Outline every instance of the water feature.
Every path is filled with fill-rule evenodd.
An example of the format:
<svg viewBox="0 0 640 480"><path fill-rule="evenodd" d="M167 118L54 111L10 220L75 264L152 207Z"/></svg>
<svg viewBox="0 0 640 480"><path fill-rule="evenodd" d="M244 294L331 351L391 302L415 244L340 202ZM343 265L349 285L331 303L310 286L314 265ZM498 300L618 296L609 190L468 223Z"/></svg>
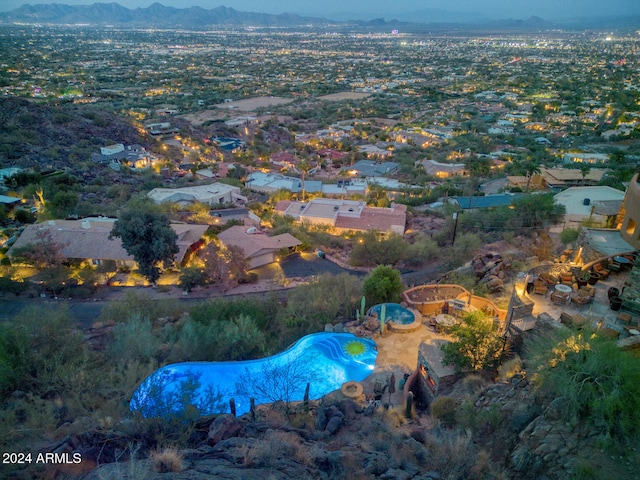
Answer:
<svg viewBox="0 0 640 480"><path fill-rule="evenodd" d="M371 307L367 313L368 316L377 316L375 317L380 318L382 307L384 305L386 310L385 315L385 323L392 321L397 324L401 324L405 325L412 324L415 320L415 315L409 310L396 303L385 303L387 304L379 304Z"/></svg>
<svg viewBox="0 0 640 480"><path fill-rule="evenodd" d="M374 341L345 333L318 333L305 336L283 352L263 359L233 362L196 362L173 364L160 368L141 383L131 399L130 410L139 412L145 417L163 417L173 415L181 415L196 408L199 415L209 415L229 411L229 399L234 398L238 416L250 410L250 398L254 398L257 404L279 401L302 401L307 383L310 384L309 399L317 399L341 387L343 383L350 381L362 381L373 372L377 355L377 348Z"/></svg>

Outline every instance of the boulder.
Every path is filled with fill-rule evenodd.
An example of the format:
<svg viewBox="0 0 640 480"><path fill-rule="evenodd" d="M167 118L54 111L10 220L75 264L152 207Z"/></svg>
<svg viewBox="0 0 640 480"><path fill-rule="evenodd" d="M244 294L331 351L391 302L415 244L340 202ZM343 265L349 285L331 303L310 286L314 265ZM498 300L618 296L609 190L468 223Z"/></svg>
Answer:
<svg viewBox="0 0 640 480"><path fill-rule="evenodd" d="M343 417L341 413L340 415L336 415L330 418L324 430L326 434L332 435L336 433L342 424L343 422Z"/></svg>
<svg viewBox="0 0 640 480"><path fill-rule="evenodd" d="M209 429L207 441L208 445L214 445L223 440L238 436L242 436L243 432L243 426L237 418L230 414L226 414L218 417L213 421Z"/></svg>
<svg viewBox="0 0 640 480"><path fill-rule="evenodd" d="M339 408L345 417L349 422L354 421L357 417L357 413L362 413L362 408L351 399L345 399L340 401Z"/></svg>
<svg viewBox="0 0 640 480"><path fill-rule="evenodd" d="M377 318L371 317L367 317L367 318L364 323L363 326L366 330L372 331L376 331L380 329L380 322Z"/></svg>

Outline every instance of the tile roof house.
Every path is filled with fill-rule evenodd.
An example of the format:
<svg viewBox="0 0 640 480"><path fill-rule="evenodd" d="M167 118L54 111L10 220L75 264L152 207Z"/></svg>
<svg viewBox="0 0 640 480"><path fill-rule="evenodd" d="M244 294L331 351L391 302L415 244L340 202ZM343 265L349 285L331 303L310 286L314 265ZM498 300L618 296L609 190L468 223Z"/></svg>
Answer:
<svg viewBox="0 0 640 480"><path fill-rule="evenodd" d="M278 252L284 249L291 249L303 243L288 233L271 237L262 232L255 227L238 226L234 226L223 231L218 234L218 240L228 247L233 246L239 247L243 251L251 269L272 263L276 260Z"/></svg>
<svg viewBox="0 0 640 480"><path fill-rule="evenodd" d="M338 231L368 231L373 230L385 233L394 233L403 234L406 223L406 205L394 204L389 208L368 207L362 202L358 201L322 198L316 198L306 203L286 200L278 202L275 207L275 213L285 216L290 216L301 223L322 224L329 225Z"/></svg>
<svg viewBox="0 0 640 480"><path fill-rule="evenodd" d="M591 168L583 177L581 169L563 168L548 168L541 167L541 174L546 184L550 188L555 189L574 186L594 186L604 178L607 170L603 169Z"/></svg>
<svg viewBox="0 0 640 480"><path fill-rule="evenodd" d="M300 160L293 154L285 151L272 154L269 158L269 162L282 167L284 169L288 169L295 170Z"/></svg>
<svg viewBox="0 0 640 480"><path fill-rule="evenodd" d="M104 261L115 261L117 265L125 266L131 266L135 264L133 257L126 252L119 238L108 239L116 219L102 217L80 220L52 220L45 223L28 225L17 240L8 253L9 257L15 249L32 244L37 240L39 231L46 230L51 236L52 241L60 246L62 254L68 259L81 261L90 260L95 266ZM171 224L171 228L175 231L178 236L177 243L179 250L175 257L176 264L181 264L189 251L196 246L209 225L177 224Z"/></svg>
<svg viewBox="0 0 640 480"><path fill-rule="evenodd" d="M349 155L347 153L332 149L328 148L324 148L326 149L321 149L316 152L319 156L325 159L333 161L334 160L341 160Z"/></svg>

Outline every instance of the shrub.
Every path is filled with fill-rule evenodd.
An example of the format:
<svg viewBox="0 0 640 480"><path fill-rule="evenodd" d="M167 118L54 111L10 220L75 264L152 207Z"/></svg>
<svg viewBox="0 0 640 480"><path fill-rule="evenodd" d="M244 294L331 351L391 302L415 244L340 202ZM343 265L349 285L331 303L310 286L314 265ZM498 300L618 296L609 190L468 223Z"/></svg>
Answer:
<svg viewBox="0 0 640 480"><path fill-rule="evenodd" d="M349 262L351 265L393 265L402 260L406 257L407 245L402 236L395 234L390 235L388 238L380 239L376 232L369 232L362 235L354 245Z"/></svg>
<svg viewBox="0 0 640 480"><path fill-rule="evenodd" d="M136 360L141 362L145 362L158 355L160 348L160 341L154 334L151 321L143 317L138 312L128 317L127 321L119 324L113 329L111 342L108 348L109 354L113 359L119 362L126 362L130 360Z"/></svg>
<svg viewBox="0 0 640 480"><path fill-rule="evenodd" d="M567 421L588 420L598 427L608 436L621 438L633 436L640 431L640 371L637 358L632 352L621 350L611 340L585 332L574 332L554 331L532 337L526 344L527 358L536 373L534 380L544 392L565 399L564 415Z"/></svg>
<svg viewBox="0 0 640 480"><path fill-rule="evenodd" d="M206 284L206 278L202 270L193 266L188 268L183 268L180 275L179 280L179 285L184 291L191 292L193 288L197 286L201 286Z"/></svg>
<svg viewBox="0 0 640 480"><path fill-rule="evenodd" d="M476 370L489 370L495 368L500 362L504 354L504 343L495 326L492 318L487 317L481 312L474 312L464 316L461 324L452 327L452 332L457 340L444 344L441 348L444 353L444 364L455 366L457 370L471 369Z"/></svg>
<svg viewBox="0 0 640 480"><path fill-rule="evenodd" d="M25 282L19 282L15 281L10 278L6 277L0 277L0 292L15 293L13 294L18 295L25 291L29 288L29 283Z"/></svg>
<svg viewBox="0 0 640 480"><path fill-rule="evenodd" d="M567 245L572 243L576 241L578 237L579 233L579 229L567 228L561 232L560 237L561 242L563 245Z"/></svg>
<svg viewBox="0 0 640 480"><path fill-rule="evenodd" d="M66 391L80 390L93 383L93 378L79 374L86 369L89 354L81 334L74 332L71 327L71 321L67 310L62 308L27 308L20 313L20 321L10 324L2 324L0 339L0 395L18 389L29 391L35 395L46 397L62 394Z"/></svg>
<svg viewBox="0 0 640 480"><path fill-rule="evenodd" d="M156 450L152 451L150 457L154 471L161 473L176 472L181 472L184 468L182 456L174 446L160 450Z"/></svg>
<svg viewBox="0 0 640 480"><path fill-rule="evenodd" d="M479 236L473 233L466 233L461 235L458 235L454 244L446 254L445 267L449 269L454 269L462 265L473 258L476 253L483 243Z"/></svg>
<svg viewBox="0 0 640 480"><path fill-rule="evenodd" d="M375 268L365 279L363 285L363 295L366 297L367 305L375 305L381 303L390 302L395 303L400 302L402 292L404 288L402 281L401 276L399 271L389 266L382 265Z"/></svg>
<svg viewBox="0 0 640 480"><path fill-rule="evenodd" d="M425 236L421 236L411 245L407 249L406 261L412 265L418 265L437 258L441 255L441 250L436 241Z"/></svg>
<svg viewBox="0 0 640 480"><path fill-rule="evenodd" d="M430 406L430 411L431 415L438 419L446 427L453 427L456 423L456 412L458 408L458 403L454 398L446 396L441 396L433 400Z"/></svg>
<svg viewBox="0 0 640 480"><path fill-rule="evenodd" d="M176 300L160 300L153 299L148 295L143 293L139 294L135 292L127 292L123 301L115 302L111 302L104 307L100 315L99 320L107 323L119 323L137 314L142 318L153 320L163 317L170 316L177 316L182 312L184 307Z"/></svg>
<svg viewBox="0 0 640 480"><path fill-rule="evenodd" d="M251 317L247 315L240 315L233 318L222 318L212 319L207 325L190 318L182 328L175 343L177 348L173 355L174 360L179 361L191 360L196 361L215 361L244 360L260 357L264 355L266 343L265 337Z"/></svg>
<svg viewBox="0 0 640 480"><path fill-rule="evenodd" d="M323 329L325 323L333 323L338 319L352 319L355 314L355 308L362 296L362 286L360 278L344 273L339 275L324 274L308 285L300 286L289 292L286 310L282 310L279 316L284 321L291 331L297 335L302 335Z"/></svg>

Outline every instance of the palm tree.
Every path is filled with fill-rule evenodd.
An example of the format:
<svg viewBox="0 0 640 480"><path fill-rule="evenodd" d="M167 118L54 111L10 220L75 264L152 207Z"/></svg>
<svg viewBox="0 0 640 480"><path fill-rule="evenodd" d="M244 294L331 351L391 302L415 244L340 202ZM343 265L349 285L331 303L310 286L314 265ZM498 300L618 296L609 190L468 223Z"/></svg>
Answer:
<svg viewBox="0 0 640 480"><path fill-rule="evenodd" d="M301 175L301 181L302 193L301 198L304 203L305 200L305 176L307 172L311 169L311 165L307 159L303 159L298 162L297 169Z"/></svg>
<svg viewBox="0 0 640 480"><path fill-rule="evenodd" d="M582 163L581 163L579 167L582 177L582 182L584 185L586 176L590 173L591 168L588 164Z"/></svg>
<svg viewBox="0 0 640 480"><path fill-rule="evenodd" d="M342 181L341 185L342 185L341 199L344 200L344 194L345 180L347 176L348 178L348 173L347 169L344 168L339 171L338 176L341 177Z"/></svg>
<svg viewBox="0 0 640 480"><path fill-rule="evenodd" d="M533 175L540 174L541 171L540 164L535 161L531 159L527 159L526 161L522 162L521 167L525 174L527 178L526 190L524 191L527 193L529 192L531 180Z"/></svg>

